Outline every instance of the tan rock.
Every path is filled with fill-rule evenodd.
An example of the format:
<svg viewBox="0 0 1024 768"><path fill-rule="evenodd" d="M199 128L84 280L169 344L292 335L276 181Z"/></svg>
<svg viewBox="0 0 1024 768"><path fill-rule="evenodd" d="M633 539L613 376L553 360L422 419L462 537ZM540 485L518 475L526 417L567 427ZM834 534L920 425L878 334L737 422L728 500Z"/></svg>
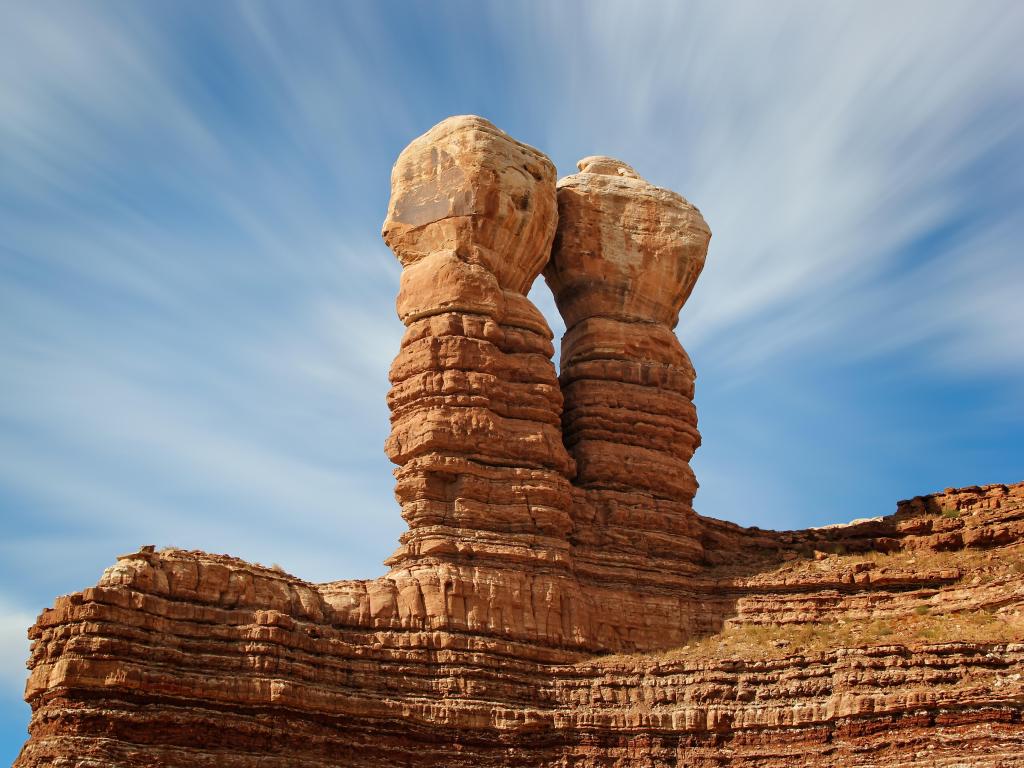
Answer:
<svg viewBox="0 0 1024 768"><path fill-rule="evenodd" d="M525 295L548 257L556 223L555 168L543 154L516 141L479 117L449 118L410 144L401 154L392 173L392 196L382 234L404 266L396 309L409 329L391 371L392 433L385 446L390 458L401 467L396 493L411 529L390 561L395 566L443 557L447 560L501 555L487 540L499 533L530 537L530 551L548 562L567 562L559 552L567 548L570 461L558 430L562 398L551 361L550 329Z"/></svg>
<svg viewBox="0 0 1024 768"><path fill-rule="evenodd" d="M655 323L673 329L682 305L689 296L702 269L711 233L698 210L677 193L649 184L626 165L612 159L588 157L578 163L580 172L558 181L559 231L551 261L544 272L568 329L587 318L602 317L631 322Z"/></svg>
<svg viewBox="0 0 1024 768"><path fill-rule="evenodd" d="M698 484L687 463L700 442L692 400L694 372L689 359L673 332L681 307L689 295L704 264L711 233L697 209L678 194L647 183L630 166L609 157L586 157L578 163L580 171L558 183L559 225L551 259L544 273L568 329L562 339L561 382L565 398L563 421L565 442L577 465L576 483L584 488L639 491L689 507Z"/></svg>
<svg viewBox="0 0 1024 768"><path fill-rule="evenodd" d="M625 766L1024 766L1024 484L963 488L901 502L895 515L805 531L767 532L698 516L689 507L696 485L687 463L698 444L692 367L671 329L702 264L709 234L695 209L613 158L588 157L557 193L562 215L548 276L567 321L560 383L554 376L550 330L524 295L547 258L556 224L554 170L549 161L477 117L448 119L411 144L396 163L385 237L405 267L396 309L408 329L391 371L389 454L396 463L396 494L409 527L383 578L315 584L227 556L147 546L118 558L95 587L59 598L34 624L26 697L33 709L29 738L14 766L225 768Z"/></svg>

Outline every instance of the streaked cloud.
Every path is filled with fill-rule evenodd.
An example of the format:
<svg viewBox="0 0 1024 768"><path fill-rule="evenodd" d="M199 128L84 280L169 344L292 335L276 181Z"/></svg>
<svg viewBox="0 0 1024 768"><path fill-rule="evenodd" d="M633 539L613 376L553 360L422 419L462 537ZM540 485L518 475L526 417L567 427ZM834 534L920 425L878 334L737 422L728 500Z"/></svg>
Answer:
<svg viewBox="0 0 1024 768"><path fill-rule="evenodd" d="M0 684L6 689L24 687L26 674L24 664L29 654L28 628L35 622L35 615L15 608L0 597L0 658L9 659L18 659L19 665L5 665L0 668Z"/></svg>

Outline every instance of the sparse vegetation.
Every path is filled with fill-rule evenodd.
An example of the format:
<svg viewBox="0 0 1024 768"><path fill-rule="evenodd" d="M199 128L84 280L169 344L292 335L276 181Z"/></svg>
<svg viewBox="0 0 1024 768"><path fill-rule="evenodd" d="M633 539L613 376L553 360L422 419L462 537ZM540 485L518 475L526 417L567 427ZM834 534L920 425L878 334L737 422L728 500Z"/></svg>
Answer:
<svg viewBox="0 0 1024 768"><path fill-rule="evenodd" d="M1024 608L1006 605L1001 611L981 609L962 611L943 610L943 605L919 603L905 609L880 614L875 618L841 618L815 623L759 624L728 620L722 631L695 639L686 645L665 653L666 658L679 659L741 658L756 660L805 653L820 653L836 648L899 644L908 645L957 642L985 643L1024 642ZM967 549L955 551L938 551L923 549L890 552L868 552L829 556L823 559L786 561L753 577L772 581L799 574L811 579L834 574L864 571L925 574L948 570L958 575L959 584L987 589L991 585L1018 579L1024 572L1023 547L1018 545L1007 549Z"/></svg>
<svg viewBox="0 0 1024 768"><path fill-rule="evenodd" d="M986 610L933 615L927 608L923 612L915 610L913 617L884 618L866 622L851 622L788 624L734 624L728 626L720 633L699 638L686 645L665 653L667 659L697 659L738 657L755 660L805 653L818 653L837 648L879 645L962 642L981 643L1024 642L1024 617L1018 613L1002 614Z"/></svg>
<svg viewBox="0 0 1024 768"><path fill-rule="evenodd" d="M1024 603L1000 600L1003 586L1017 583L1024 574L1024 541L993 547L972 546L953 550L937 550L927 546L861 551L873 545L870 540L816 541L810 556L785 558L778 551L761 561L725 564L714 571L714 577L755 592L762 586L802 583L828 589L833 585L859 584L865 591L884 590L894 581L911 589L917 580L925 592L921 597L878 601L856 614L823 612L820 623L753 623L773 616L744 611L739 617L727 619L721 631L696 638L684 646L665 652L664 659L713 659L738 658L755 660L824 652L834 649L900 644L910 646L943 643L1024 643ZM933 593L936 586L954 581L956 598L945 602ZM948 507L941 510L943 518L957 518L967 513ZM973 600L960 589L977 589Z"/></svg>
<svg viewBox="0 0 1024 768"><path fill-rule="evenodd" d="M889 620L875 620L868 628L865 633L865 639L869 641L873 638L883 639L888 637L893 634L893 629Z"/></svg>

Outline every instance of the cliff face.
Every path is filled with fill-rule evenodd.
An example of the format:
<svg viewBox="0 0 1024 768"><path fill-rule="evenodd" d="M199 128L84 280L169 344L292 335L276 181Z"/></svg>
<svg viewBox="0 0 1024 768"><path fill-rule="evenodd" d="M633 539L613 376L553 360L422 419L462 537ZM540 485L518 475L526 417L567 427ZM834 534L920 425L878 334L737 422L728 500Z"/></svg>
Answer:
<svg viewBox="0 0 1024 768"><path fill-rule="evenodd" d="M392 433L385 448L397 467L396 495L409 526L382 579L313 584L226 556L150 548L119 558L95 587L59 599L35 624L26 698L34 709L29 738L15 766L543 766L1024 765L1024 564L1024 484L959 489L900 503L894 516L802 532L765 532L701 517L691 507L697 484L688 463L700 441L693 402L694 370L672 329L704 263L710 232L696 208L611 157L586 157L577 173L557 183L551 161L478 117L449 118L410 145L395 164L384 238L404 266L397 310L407 330L391 372ZM551 330L525 294L542 270L565 320L560 375L555 376Z"/></svg>

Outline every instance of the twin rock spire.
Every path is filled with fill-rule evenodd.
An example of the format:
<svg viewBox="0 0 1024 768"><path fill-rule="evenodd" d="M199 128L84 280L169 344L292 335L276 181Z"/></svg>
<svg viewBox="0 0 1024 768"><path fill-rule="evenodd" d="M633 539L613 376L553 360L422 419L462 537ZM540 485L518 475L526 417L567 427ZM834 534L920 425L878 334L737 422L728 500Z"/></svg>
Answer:
<svg viewBox="0 0 1024 768"><path fill-rule="evenodd" d="M410 527L382 577L316 584L226 555L148 547L119 557L94 587L60 597L34 624L25 697L33 709L30 737L14 766L293 768L433 768L670 766L1023 765L1024 648L1013 622L1023 604L1016 567L1024 534L1024 485L973 487L903 502L897 515L849 526L775 533L699 517L690 509L696 483L687 463L697 445L692 366L671 330L703 264L710 233L695 208L612 158L590 157L557 185L551 161L477 117L447 119L410 145L397 161L384 237L405 266L397 308L407 330L391 372L392 431L386 449L397 465L397 494ZM542 271L567 325L557 378L549 327L525 295ZM987 643L969 639L977 632L994 633Z"/></svg>
<svg viewBox="0 0 1024 768"><path fill-rule="evenodd" d="M648 556L655 541L679 537L698 485L688 463L700 441L693 402L694 369L672 330L704 264L710 232L698 210L679 195L647 183L629 166L609 157L589 157L579 162L579 172L556 182L556 168L544 154L517 141L478 116L448 118L408 145L392 171L392 194L382 236L404 266L396 309L407 329L390 373L392 428L385 450L398 467L396 494L410 528L389 564L397 568L431 564L494 565L530 561L530 569L586 573L588 560L607 561L607 553L593 553L617 538ZM561 376L555 374L551 330L526 293L542 270L567 328L562 340Z"/></svg>

